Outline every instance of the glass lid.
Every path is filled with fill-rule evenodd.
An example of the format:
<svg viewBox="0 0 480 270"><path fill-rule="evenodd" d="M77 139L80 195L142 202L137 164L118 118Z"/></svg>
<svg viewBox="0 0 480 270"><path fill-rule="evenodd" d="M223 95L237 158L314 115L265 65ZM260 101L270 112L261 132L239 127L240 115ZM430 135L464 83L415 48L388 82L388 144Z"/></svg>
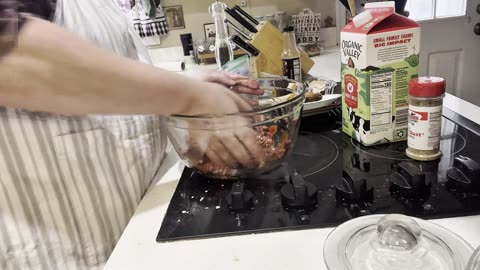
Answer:
<svg viewBox="0 0 480 270"><path fill-rule="evenodd" d="M473 256L468 264L466 270L480 270L480 246L475 252Z"/></svg>
<svg viewBox="0 0 480 270"><path fill-rule="evenodd" d="M438 225L423 220L400 215L375 215L355 219L342 224L329 235L324 245L324 258L328 269L333 270L402 270L406 269L413 270L464 270L473 251L472 247L457 235Z"/></svg>

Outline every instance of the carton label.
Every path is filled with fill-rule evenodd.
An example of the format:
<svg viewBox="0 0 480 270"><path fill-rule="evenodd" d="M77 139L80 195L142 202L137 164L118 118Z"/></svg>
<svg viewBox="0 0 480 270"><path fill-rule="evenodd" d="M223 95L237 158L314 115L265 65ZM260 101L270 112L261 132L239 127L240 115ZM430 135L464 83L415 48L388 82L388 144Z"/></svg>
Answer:
<svg viewBox="0 0 480 270"><path fill-rule="evenodd" d="M392 88L393 72L384 72L386 73L375 74L370 77L371 113L370 119L371 121L371 132L379 132L387 130L392 127L392 110L393 90Z"/></svg>
<svg viewBox="0 0 480 270"><path fill-rule="evenodd" d="M363 53L363 49L364 45L363 45L359 42L351 40L343 40L342 43L342 49L344 57L349 57L354 58L357 60L359 60L362 53Z"/></svg>
<svg viewBox="0 0 480 270"><path fill-rule="evenodd" d="M358 107L358 81L355 77L350 74L346 74L344 78L345 84L345 101L348 106L353 109L357 109Z"/></svg>

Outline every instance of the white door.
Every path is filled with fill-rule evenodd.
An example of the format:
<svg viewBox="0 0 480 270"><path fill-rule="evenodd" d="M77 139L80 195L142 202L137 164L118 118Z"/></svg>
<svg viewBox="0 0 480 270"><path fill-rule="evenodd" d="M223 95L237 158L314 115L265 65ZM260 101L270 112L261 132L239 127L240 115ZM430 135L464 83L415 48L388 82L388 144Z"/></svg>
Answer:
<svg viewBox="0 0 480 270"><path fill-rule="evenodd" d="M419 21L422 27L420 70L420 74L424 75L441 76L447 79L447 88L448 92L465 100L480 106L480 33L477 35L474 30L475 26L480 27L480 0L429 0L425 1L415 0L409 0L406 10L411 12L410 18L428 19L424 21ZM464 9L466 6L466 13Z"/></svg>

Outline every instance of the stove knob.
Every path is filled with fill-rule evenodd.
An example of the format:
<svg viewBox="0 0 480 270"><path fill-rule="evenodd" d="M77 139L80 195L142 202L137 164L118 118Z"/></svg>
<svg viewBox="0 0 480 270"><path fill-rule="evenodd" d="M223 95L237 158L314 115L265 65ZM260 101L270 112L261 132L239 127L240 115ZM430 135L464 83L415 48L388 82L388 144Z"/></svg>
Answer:
<svg viewBox="0 0 480 270"><path fill-rule="evenodd" d="M314 208L317 204L317 193L318 189L313 183L305 182L302 176L295 171L290 178L290 182L284 185L281 190L282 200L283 204L285 208Z"/></svg>
<svg viewBox="0 0 480 270"><path fill-rule="evenodd" d="M365 172L370 172L370 162L364 158L359 154L358 153L354 153L351 158L351 162L352 166L353 167Z"/></svg>
<svg viewBox="0 0 480 270"><path fill-rule="evenodd" d="M228 194L226 199L230 210L235 212L247 210L252 208L253 206L253 195L251 191L245 190L245 187L243 182L235 182L232 186L231 192Z"/></svg>
<svg viewBox="0 0 480 270"><path fill-rule="evenodd" d="M368 202L373 202L374 192L373 188L369 189L367 187L367 183L366 179L355 180L344 170L342 179L335 185L336 191L336 197L337 201L342 201L347 203Z"/></svg>
<svg viewBox="0 0 480 270"><path fill-rule="evenodd" d="M450 168L447 173L447 177L448 181L447 184L450 189L454 189L464 191L480 191L480 165L475 161L466 157L460 156L454 159L453 167Z"/></svg>
<svg viewBox="0 0 480 270"><path fill-rule="evenodd" d="M420 196L428 194L430 190L431 185L429 181L427 181L426 174L418 167L412 163L408 162L401 162L395 166L395 172L391 174L389 179L391 186L391 192L400 192L407 196Z"/></svg>

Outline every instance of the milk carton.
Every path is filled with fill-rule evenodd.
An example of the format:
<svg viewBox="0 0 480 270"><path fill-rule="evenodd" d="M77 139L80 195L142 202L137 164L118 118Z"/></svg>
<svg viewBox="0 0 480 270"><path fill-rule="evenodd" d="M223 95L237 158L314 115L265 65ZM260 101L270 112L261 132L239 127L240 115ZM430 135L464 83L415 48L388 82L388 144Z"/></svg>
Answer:
<svg viewBox="0 0 480 270"><path fill-rule="evenodd" d="M343 131L365 146L406 140L408 127L408 82L413 78L418 77L419 54L420 44L420 26L415 22L394 12L394 2L380 2L366 5L366 13L359 15L360 19L347 25L341 32L342 89Z"/></svg>

